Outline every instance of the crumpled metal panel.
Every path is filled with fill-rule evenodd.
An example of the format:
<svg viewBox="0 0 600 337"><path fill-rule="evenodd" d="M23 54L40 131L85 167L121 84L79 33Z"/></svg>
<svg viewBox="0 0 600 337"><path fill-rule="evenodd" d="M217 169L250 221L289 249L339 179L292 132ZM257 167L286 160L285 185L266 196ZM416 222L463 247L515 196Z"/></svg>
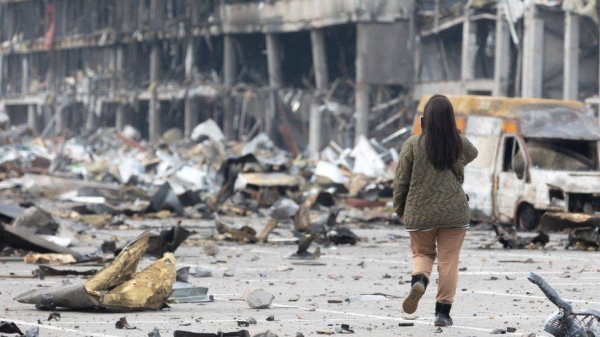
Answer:
<svg viewBox="0 0 600 337"><path fill-rule="evenodd" d="M87 293L84 287L80 284L48 289L37 289L21 294L14 298L17 302L28 304L32 304L41 309L52 310L57 307L75 309L91 309L99 306L99 301Z"/></svg>
<svg viewBox="0 0 600 337"><path fill-rule="evenodd" d="M172 288L176 278L175 258L172 253L166 253L162 259L158 260L148 267L135 275L129 280L111 290L101 298L101 304L111 309L130 309L134 310L151 309L159 310L164 307L165 300L172 294Z"/></svg>
<svg viewBox="0 0 600 337"><path fill-rule="evenodd" d="M150 236L150 232L145 232L125 247L117 257L109 265L104 268L93 277L85 282L84 286L87 292L95 295L99 297L102 290L109 290L131 278L136 272L138 265L146 250Z"/></svg>
<svg viewBox="0 0 600 337"><path fill-rule="evenodd" d="M524 106L518 107L519 126L524 137L535 138L543 138L600 141L600 127L597 120L590 116L583 114L583 110L563 106L540 104Z"/></svg>

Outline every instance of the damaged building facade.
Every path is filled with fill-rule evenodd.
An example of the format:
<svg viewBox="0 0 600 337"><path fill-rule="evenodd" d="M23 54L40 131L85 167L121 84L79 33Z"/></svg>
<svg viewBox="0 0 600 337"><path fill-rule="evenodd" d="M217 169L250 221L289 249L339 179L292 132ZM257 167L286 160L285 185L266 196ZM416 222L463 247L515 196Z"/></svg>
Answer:
<svg viewBox="0 0 600 337"><path fill-rule="evenodd" d="M416 100L423 94L434 93L560 98L583 100L598 95L598 33L596 1L553 1L327 0L221 1L177 0L1 0L0 5L1 44L0 63L0 109L9 117L11 126L27 124L35 133L47 135L109 127L120 129L132 124L147 140L155 140L174 128L182 130L183 136L190 136L195 126L210 117L218 122L228 139L248 140L262 131L295 154L306 150L315 153L331 141L343 147L351 146L361 135L383 139L383 145L393 145L394 133L411 122Z"/></svg>

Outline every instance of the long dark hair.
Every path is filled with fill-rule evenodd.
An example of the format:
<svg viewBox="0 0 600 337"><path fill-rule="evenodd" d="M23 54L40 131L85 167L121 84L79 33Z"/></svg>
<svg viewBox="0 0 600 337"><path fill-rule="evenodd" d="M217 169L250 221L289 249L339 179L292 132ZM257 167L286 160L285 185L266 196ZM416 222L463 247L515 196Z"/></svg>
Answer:
<svg viewBox="0 0 600 337"><path fill-rule="evenodd" d="M462 142L456 125L454 111L451 103L446 96L440 95L433 95L427 103L424 109L424 126L423 131L425 138L425 147L428 158L436 169L441 170L451 169L457 161L462 150Z"/></svg>

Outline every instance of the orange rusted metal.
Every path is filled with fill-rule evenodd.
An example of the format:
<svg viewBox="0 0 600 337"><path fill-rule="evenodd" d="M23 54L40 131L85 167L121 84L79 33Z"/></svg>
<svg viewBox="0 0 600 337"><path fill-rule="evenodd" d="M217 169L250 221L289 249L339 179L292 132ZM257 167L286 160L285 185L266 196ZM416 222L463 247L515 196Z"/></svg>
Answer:
<svg viewBox="0 0 600 337"><path fill-rule="evenodd" d="M473 115L480 115L502 117L516 117L514 114L514 108L525 105L544 104L549 104L562 105L572 107L585 107L584 103L576 101L571 101L547 99L521 98L491 97L493 96L471 96L447 95L454 108L456 114ZM423 114L425 105L431 95L422 96L417 109L419 116Z"/></svg>

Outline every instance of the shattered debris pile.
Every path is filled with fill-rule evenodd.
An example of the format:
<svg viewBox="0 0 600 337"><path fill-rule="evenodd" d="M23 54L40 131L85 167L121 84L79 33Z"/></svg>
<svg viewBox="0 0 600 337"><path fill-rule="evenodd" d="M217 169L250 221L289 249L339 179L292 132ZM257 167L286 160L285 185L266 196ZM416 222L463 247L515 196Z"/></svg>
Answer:
<svg viewBox="0 0 600 337"><path fill-rule="evenodd" d="M387 149L373 139L362 138L353 149L343 149L333 142L323 150L318 160L301 156L293 157L289 151L278 148L266 134L260 134L247 142L226 142L225 137L215 122L209 119L195 127L190 139L165 134L162 141L151 143L137 141L139 132L128 126L122 134L114 129L100 129L90 135L71 138L27 138L26 134L0 148L0 189L8 202L2 205L0 212L6 235L16 236L13 232L22 230L33 235L55 235L60 225L52 216L99 228L122 225L128 217L165 218L174 216L188 218L210 218L215 213L229 215L264 215L264 209L269 208L267 215L278 221L292 221L307 233L318 229L309 227L315 220L320 230L324 230L323 219L311 219L317 210L326 211L336 205L347 205L332 222L372 221L397 222L391 210L391 184L398 155L394 149ZM25 210L18 205L34 205L41 197L49 199L56 208L47 211L39 207ZM222 225L218 233L236 236L230 232L223 233Z"/></svg>

